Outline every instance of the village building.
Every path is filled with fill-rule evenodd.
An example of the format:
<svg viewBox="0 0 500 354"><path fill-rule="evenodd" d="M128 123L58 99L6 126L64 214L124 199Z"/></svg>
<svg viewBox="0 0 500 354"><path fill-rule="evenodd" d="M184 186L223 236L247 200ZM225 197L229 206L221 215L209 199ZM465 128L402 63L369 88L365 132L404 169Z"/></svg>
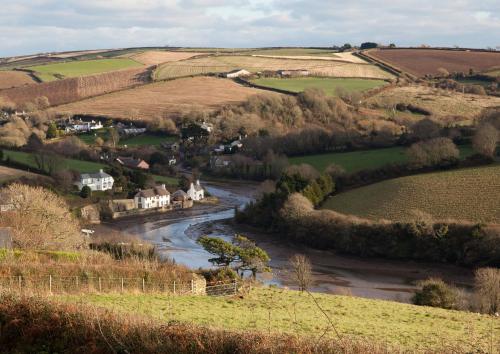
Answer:
<svg viewBox="0 0 500 354"><path fill-rule="evenodd" d="M173 209L180 209L189 208L193 206L193 201L189 197L185 191L181 190L177 190L179 191L174 192L171 197L171 202Z"/></svg>
<svg viewBox="0 0 500 354"><path fill-rule="evenodd" d="M102 169L96 173L84 173L80 175L80 179L75 184L80 191L84 186L88 186L92 191L104 191L112 189L114 181L113 177L106 173Z"/></svg>
<svg viewBox="0 0 500 354"><path fill-rule="evenodd" d="M141 209L162 208L170 205L170 193L164 185L154 187L149 189L139 191L134 197L134 204L137 209Z"/></svg>
<svg viewBox="0 0 500 354"><path fill-rule="evenodd" d="M75 121L70 119L68 123L66 124L65 128L65 132L68 133L79 133L90 132L94 130L102 129L103 127L102 123L99 121L95 121L93 120L89 122L87 122L79 120L75 120Z"/></svg>
<svg viewBox="0 0 500 354"><path fill-rule="evenodd" d="M165 143L161 143L161 145L164 149L169 150L173 152L175 152L179 151L180 147L180 144L177 142L170 143L168 142L163 142Z"/></svg>
<svg viewBox="0 0 500 354"><path fill-rule="evenodd" d="M194 201L198 201L204 199L204 191L201 185L200 184L199 180L196 180L196 182L190 184L190 188L188 189L186 193L190 199Z"/></svg>
<svg viewBox="0 0 500 354"><path fill-rule="evenodd" d="M149 169L149 164L145 161L141 159L137 158L138 159L131 157L118 157L117 156L116 161L122 165L131 168L138 169L142 169L146 170Z"/></svg>
<svg viewBox="0 0 500 354"><path fill-rule="evenodd" d="M237 69L232 71L231 71L224 74L224 77L229 78L235 78L247 76L251 75L252 74L248 71L244 69Z"/></svg>
<svg viewBox="0 0 500 354"><path fill-rule="evenodd" d="M288 70L279 70L278 69L277 74L283 77L290 77L305 76L309 76L310 74L310 72L308 70L304 69L295 69L291 70L292 69Z"/></svg>

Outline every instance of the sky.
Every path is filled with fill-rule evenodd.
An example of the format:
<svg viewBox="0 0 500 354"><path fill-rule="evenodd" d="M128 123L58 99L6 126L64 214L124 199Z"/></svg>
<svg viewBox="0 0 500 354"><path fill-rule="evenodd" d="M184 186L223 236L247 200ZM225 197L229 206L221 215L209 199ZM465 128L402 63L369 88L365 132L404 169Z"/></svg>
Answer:
<svg viewBox="0 0 500 354"><path fill-rule="evenodd" d="M275 46L329 46L347 43L358 44L369 41L385 44L394 43L400 46L417 46L423 44L435 46L455 46L481 48L500 46L500 0L286 0L35 0L0 0L0 57L58 51L146 46L233 47L237 48Z"/></svg>

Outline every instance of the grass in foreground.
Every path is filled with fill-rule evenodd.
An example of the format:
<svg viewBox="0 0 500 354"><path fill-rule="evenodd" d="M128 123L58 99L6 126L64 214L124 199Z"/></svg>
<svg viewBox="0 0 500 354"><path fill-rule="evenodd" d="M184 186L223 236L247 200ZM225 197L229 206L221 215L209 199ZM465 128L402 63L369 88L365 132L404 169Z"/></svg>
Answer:
<svg viewBox="0 0 500 354"><path fill-rule="evenodd" d="M319 171L324 171L327 166L333 163L341 166L349 173L365 169L373 169L381 167L385 165L392 164L407 163L406 148L402 147L393 147L391 148L386 148L367 150L349 152L320 154L303 156L289 158L290 164L310 164ZM462 158L470 156L473 152L470 146L459 146L460 152Z"/></svg>
<svg viewBox="0 0 500 354"><path fill-rule="evenodd" d="M341 213L348 214L374 219L388 219L398 221L414 220L414 210L417 209L429 213L437 219L453 218L463 220L490 222L500 222L500 210L498 204L500 197L500 165L491 166L472 168L450 171L424 174L393 179L362 187L333 196L326 201L322 208L334 210Z"/></svg>
<svg viewBox="0 0 500 354"><path fill-rule="evenodd" d="M251 331L280 332L301 335L319 336L329 326L329 322L315 304L312 298L305 293L271 288L254 288L246 295L236 298L217 298L201 296L128 295L110 294L105 295L61 296L62 300L75 303L84 303L101 306L126 313L137 313L166 321L177 321L202 325L217 328ZM465 312L453 311L378 300L320 294L313 295L331 319L340 334L382 342L410 349L423 349L434 348L446 344L467 344L477 348L487 349L493 328L495 341L500 331L500 322L492 317ZM330 338L336 337L331 328L325 335Z"/></svg>
<svg viewBox="0 0 500 354"><path fill-rule="evenodd" d="M309 88L315 88L323 90L328 95L333 96L337 96L337 90L340 89L350 92L361 92L385 85L387 83L382 80L356 79L328 78L308 77L306 78L288 78L284 79L278 78L260 78L251 81L256 84L267 87L279 89L297 93Z"/></svg>
<svg viewBox="0 0 500 354"><path fill-rule="evenodd" d="M351 338L336 339L299 337L294 335L272 334L245 330L239 331L216 330L194 325L172 322L166 323L130 315L119 315L105 310L79 304L65 304L34 297L21 297L10 294L0 294L0 348L6 353L66 353L70 352L85 353L142 353L146 354L171 353L185 354L202 353L244 353L248 354L305 353L360 353L383 354L395 351L387 345ZM448 348L444 351L434 350L428 353L455 353L459 351Z"/></svg>
<svg viewBox="0 0 500 354"><path fill-rule="evenodd" d="M104 59L75 61L60 63L43 65L28 67L28 69L33 70L42 81L53 81L59 78L58 76L65 77L76 77L112 71L123 69L142 66L143 65L131 59L125 58L120 58L116 59Z"/></svg>
<svg viewBox="0 0 500 354"><path fill-rule="evenodd" d="M77 171L83 173L96 172L106 167L104 164L94 162L65 158L63 161L64 168ZM3 150L5 160L7 158L13 161L24 165L31 168L37 168L32 154L24 152L17 151Z"/></svg>

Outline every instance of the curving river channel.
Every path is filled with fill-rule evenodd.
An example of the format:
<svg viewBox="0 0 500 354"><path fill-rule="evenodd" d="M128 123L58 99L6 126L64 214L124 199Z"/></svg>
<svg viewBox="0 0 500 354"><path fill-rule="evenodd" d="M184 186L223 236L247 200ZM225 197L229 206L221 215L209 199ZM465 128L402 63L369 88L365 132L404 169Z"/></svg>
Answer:
<svg viewBox="0 0 500 354"><path fill-rule="evenodd" d="M331 251L321 251L289 243L259 232L237 229L230 221L234 214L234 206L242 207L251 200L254 188L242 185L229 187L212 185L207 188L211 195L218 197L220 203L216 206L195 206L192 210L184 211L179 215L170 216L143 222L130 224L125 230L155 244L162 256L174 259L176 263L185 265L193 269L212 266L208 260L211 256L196 241L199 236L207 234L229 240L236 233L243 233L257 242L258 246L266 250L271 258L271 273L262 275L260 279L265 283L294 288L294 283L289 271L288 260L293 254L299 253L306 254L312 262L314 278L313 291L408 302L415 288L416 282L431 276L440 277L461 287L468 288L472 283L472 272L468 269L447 265L376 259L366 259L339 255Z"/></svg>

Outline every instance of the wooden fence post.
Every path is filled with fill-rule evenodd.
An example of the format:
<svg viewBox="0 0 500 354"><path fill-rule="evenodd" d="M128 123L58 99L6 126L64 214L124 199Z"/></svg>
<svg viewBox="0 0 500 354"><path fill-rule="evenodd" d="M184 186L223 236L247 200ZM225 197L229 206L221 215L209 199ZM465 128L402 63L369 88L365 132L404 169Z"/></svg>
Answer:
<svg viewBox="0 0 500 354"><path fill-rule="evenodd" d="M99 288L99 292L102 292L101 278L99 276L98 280Z"/></svg>
<svg viewBox="0 0 500 354"><path fill-rule="evenodd" d="M176 293L176 283L174 279L173 286L173 292L175 296Z"/></svg>
<svg viewBox="0 0 500 354"><path fill-rule="evenodd" d="M146 279L142 278L142 289L144 293L145 291L145 280Z"/></svg>
<svg viewBox="0 0 500 354"><path fill-rule="evenodd" d="M191 293L194 294L194 281L195 280L191 279Z"/></svg>
<svg viewBox="0 0 500 354"><path fill-rule="evenodd" d="M49 291L51 295L52 293L52 275L49 275Z"/></svg>
<svg viewBox="0 0 500 354"><path fill-rule="evenodd" d="M21 291L22 285L22 277L20 276L18 276L18 282L19 288Z"/></svg>
<svg viewBox="0 0 500 354"><path fill-rule="evenodd" d="M75 281L76 289L77 293L79 289L78 290L79 286L79 281L78 276L75 276Z"/></svg>
<svg viewBox="0 0 500 354"><path fill-rule="evenodd" d="M123 294L124 288L124 279L122 276L121 281L121 291Z"/></svg>

